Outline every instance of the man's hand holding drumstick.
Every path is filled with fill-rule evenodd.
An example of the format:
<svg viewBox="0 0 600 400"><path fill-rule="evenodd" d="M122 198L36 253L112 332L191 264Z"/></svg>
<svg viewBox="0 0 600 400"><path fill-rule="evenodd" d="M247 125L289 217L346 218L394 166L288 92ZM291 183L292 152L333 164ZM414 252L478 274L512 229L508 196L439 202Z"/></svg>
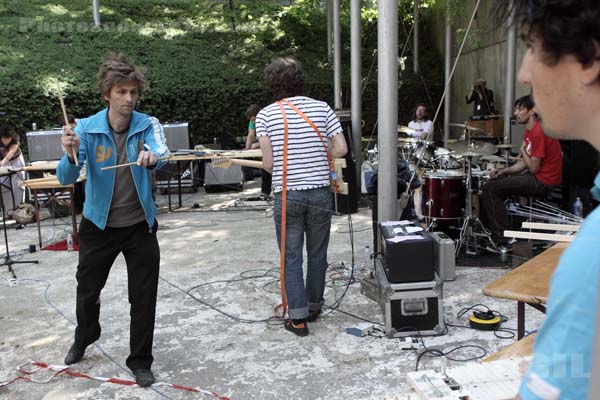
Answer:
<svg viewBox="0 0 600 400"><path fill-rule="evenodd" d="M80 140L78 136L74 131L70 124L63 126L63 132L61 138L61 143L65 149L68 157L71 163L77 163L78 161L75 155L79 153Z"/></svg>

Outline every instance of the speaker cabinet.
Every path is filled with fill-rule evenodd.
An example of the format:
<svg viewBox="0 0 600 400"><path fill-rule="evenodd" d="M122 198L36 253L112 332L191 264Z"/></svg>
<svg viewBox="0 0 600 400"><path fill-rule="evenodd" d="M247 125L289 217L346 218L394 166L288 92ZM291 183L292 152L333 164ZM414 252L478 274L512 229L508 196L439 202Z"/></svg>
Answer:
<svg viewBox="0 0 600 400"><path fill-rule="evenodd" d="M62 129L56 129L52 130L38 131L27 132L26 136L28 148L28 159L30 162L35 161L45 161L58 160L63 157L64 151L61 142Z"/></svg>
<svg viewBox="0 0 600 400"><path fill-rule="evenodd" d="M186 121L181 123L167 123L163 124L163 128L167 144L170 151L174 151L186 149L191 149L191 143L189 131L189 125Z"/></svg>
<svg viewBox="0 0 600 400"><path fill-rule="evenodd" d="M207 193L233 190L238 191L243 189L243 178L242 167L238 165L232 165L228 168L214 167L209 162L205 163L204 180L204 188Z"/></svg>

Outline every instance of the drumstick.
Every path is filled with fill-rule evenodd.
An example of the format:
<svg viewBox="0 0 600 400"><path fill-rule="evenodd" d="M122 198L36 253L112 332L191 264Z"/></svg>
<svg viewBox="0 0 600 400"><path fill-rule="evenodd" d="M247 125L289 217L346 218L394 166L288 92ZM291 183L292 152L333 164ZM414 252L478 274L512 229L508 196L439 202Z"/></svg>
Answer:
<svg viewBox="0 0 600 400"><path fill-rule="evenodd" d="M65 126L70 127L63 98L61 92L60 84L58 78L55 78L55 81L59 99L62 111L65 124ZM78 161L77 152L71 146L71 150L74 161L76 165L78 165Z"/></svg>
<svg viewBox="0 0 600 400"><path fill-rule="evenodd" d="M101 168L101 171L104 171L118 168L135 165L139 165L138 164L137 160L136 162L133 162L115 165ZM171 157L169 156L165 156L167 157L161 157L157 159L159 160L167 160Z"/></svg>

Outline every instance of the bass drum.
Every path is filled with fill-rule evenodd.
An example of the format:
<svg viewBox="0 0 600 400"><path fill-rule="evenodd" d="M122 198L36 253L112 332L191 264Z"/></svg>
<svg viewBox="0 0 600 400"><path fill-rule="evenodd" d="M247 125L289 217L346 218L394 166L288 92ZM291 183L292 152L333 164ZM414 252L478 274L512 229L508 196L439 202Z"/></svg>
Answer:
<svg viewBox="0 0 600 400"><path fill-rule="evenodd" d="M429 219L452 220L459 219L463 217L466 200L465 175L462 171L452 170L446 171L433 171L424 173L423 182L422 210L424 216Z"/></svg>

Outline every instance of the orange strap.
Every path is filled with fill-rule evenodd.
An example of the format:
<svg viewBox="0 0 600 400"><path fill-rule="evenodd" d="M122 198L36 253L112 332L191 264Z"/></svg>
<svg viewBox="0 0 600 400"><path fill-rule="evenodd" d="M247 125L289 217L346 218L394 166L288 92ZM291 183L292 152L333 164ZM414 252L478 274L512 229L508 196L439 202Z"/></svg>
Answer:
<svg viewBox="0 0 600 400"><path fill-rule="evenodd" d="M330 171L332 175L332 183L335 189L335 193L339 193L339 187L337 181L333 159L329 151L327 144L320 131L311 119L307 116L299 109L292 103L285 99L281 100L295 111L298 115L302 117L309 126L316 132L320 139L323 145L327 155L328 163ZM283 111L283 107L280 106L285 116L285 111Z"/></svg>
<svg viewBox="0 0 600 400"><path fill-rule="evenodd" d="M285 259L286 237L287 190L287 173L288 151L288 123L285 111L280 100L278 104L282 113L284 128L283 162L282 169L282 212L280 232L281 239L280 240L280 283L282 303L275 307L275 313L280 307L282 310L282 317L285 317L287 310L287 301L285 291Z"/></svg>

